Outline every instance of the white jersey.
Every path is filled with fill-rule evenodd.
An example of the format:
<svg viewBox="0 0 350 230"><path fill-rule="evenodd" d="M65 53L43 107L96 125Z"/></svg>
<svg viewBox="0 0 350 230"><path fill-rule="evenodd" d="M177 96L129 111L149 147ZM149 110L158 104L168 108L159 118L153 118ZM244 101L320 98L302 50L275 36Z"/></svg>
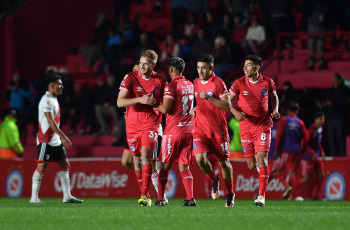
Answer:
<svg viewBox="0 0 350 230"><path fill-rule="evenodd" d="M51 112L54 120L59 128L60 122L60 109L59 104L56 97L55 97L50 93L47 90L46 92L42 97L39 104L38 109L38 113L39 129L37 137L37 146L41 143L46 143L52 146L59 146L62 142L58 134L53 131L50 126L45 114L45 112Z"/></svg>

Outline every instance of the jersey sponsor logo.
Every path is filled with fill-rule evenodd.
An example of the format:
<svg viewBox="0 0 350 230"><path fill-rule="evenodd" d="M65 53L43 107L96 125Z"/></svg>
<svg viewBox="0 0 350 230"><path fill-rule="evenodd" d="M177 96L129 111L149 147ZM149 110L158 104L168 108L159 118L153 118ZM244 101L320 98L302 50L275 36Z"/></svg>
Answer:
<svg viewBox="0 0 350 230"><path fill-rule="evenodd" d="M245 146L242 146L243 152L243 153L247 153L245 152L247 151Z"/></svg>
<svg viewBox="0 0 350 230"><path fill-rule="evenodd" d="M127 139L128 142L136 142L138 140L136 139Z"/></svg>
<svg viewBox="0 0 350 230"><path fill-rule="evenodd" d="M19 170L14 170L8 175L6 183L6 190L7 196L12 198L21 197L22 192L23 188L23 177Z"/></svg>
<svg viewBox="0 0 350 230"><path fill-rule="evenodd" d="M267 90L266 89L262 89L261 91L261 95L264 96L268 95L267 94Z"/></svg>
<svg viewBox="0 0 350 230"><path fill-rule="evenodd" d="M214 95L213 91L207 91L207 94L212 97L213 95L214 97Z"/></svg>
<svg viewBox="0 0 350 230"><path fill-rule="evenodd" d="M141 87L136 87L136 91L139 92L140 92L144 89Z"/></svg>
<svg viewBox="0 0 350 230"><path fill-rule="evenodd" d="M133 152L137 151L136 150L135 146L131 145L130 144L129 149Z"/></svg>
<svg viewBox="0 0 350 230"><path fill-rule="evenodd" d="M79 189L96 189L115 188L126 187L128 179L128 175L126 174L118 174L116 170L111 172L105 173L98 174L100 175L95 175L95 173L88 175L84 172L76 172L71 175L71 182L70 186L72 191L74 188ZM57 174L54 181L54 186L56 191L58 192L62 192L62 188L60 182L59 183L60 180L58 174Z"/></svg>
<svg viewBox="0 0 350 230"><path fill-rule="evenodd" d="M195 143L193 143L193 149L194 151L197 147L197 144Z"/></svg>
<svg viewBox="0 0 350 230"><path fill-rule="evenodd" d="M175 196L177 189L178 181L175 172L172 170L169 171L168 181L165 189L165 193L168 198L173 198Z"/></svg>
<svg viewBox="0 0 350 230"><path fill-rule="evenodd" d="M241 140L241 143L247 143L251 142L251 140Z"/></svg>
<svg viewBox="0 0 350 230"><path fill-rule="evenodd" d="M159 87L155 87L153 91L153 93L157 95L160 91L160 88Z"/></svg>
<svg viewBox="0 0 350 230"><path fill-rule="evenodd" d="M241 93L245 96L249 95L248 94L248 91L244 91Z"/></svg>
<svg viewBox="0 0 350 230"><path fill-rule="evenodd" d="M194 143L196 141L201 141L201 139L199 138L195 138L197 139L193 139Z"/></svg>
<svg viewBox="0 0 350 230"><path fill-rule="evenodd" d="M236 182L235 191L254 192L255 192L259 185L259 179L252 176L248 177L250 178L245 178L244 175L240 174L237 177ZM284 186L280 183L278 179L272 179L269 183L267 189L267 191L282 191L284 190Z"/></svg>
<svg viewBox="0 0 350 230"><path fill-rule="evenodd" d="M326 183L325 184L325 191L324 191L326 199L329 200L343 200L345 193L346 184L344 178L342 174L338 172L333 172L327 179Z"/></svg>

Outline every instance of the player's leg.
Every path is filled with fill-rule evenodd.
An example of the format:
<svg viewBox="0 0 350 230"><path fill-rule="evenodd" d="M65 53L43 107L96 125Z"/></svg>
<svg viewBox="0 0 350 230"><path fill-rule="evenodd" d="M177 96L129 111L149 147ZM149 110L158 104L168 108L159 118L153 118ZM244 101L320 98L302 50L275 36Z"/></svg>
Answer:
<svg viewBox="0 0 350 230"><path fill-rule="evenodd" d="M219 159L219 162L222 169L223 178L225 183L226 191L226 196L227 194L226 200L225 207L234 207L235 195L234 191L233 176L233 171L231 163L230 163L228 158L224 159L226 160Z"/></svg>
<svg viewBox="0 0 350 230"><path fill-rule="evenodd" d="M178 165L182 180L186 193L186 198L184 204L184 206L196 206L196 202L194 198L193 191L193 176L190 170L189 169L189 165L180 163Z"/></svg>
<svg viewBox="0 0 350 230"><path fill-rule="evenodd" d="M58 161L56 162L58 163L60 167L60 171L58 172L58 176L60 180L63 193L63 202L66 203L81 203L84 201L71 195L70 188L70 184L69 169L70 167L69 162L67 158L66 158Z"/></svg>
<svg viewBox="0 0 350 230"><path fill-rule="evenodd" d="M258 206L263 206L265 203L265 196L269 179L268 157L268 152L266 151L258 151L256 155L257 164L260 170L259 171L259 192L258 197L255 201L255 204Z"/></svg>
<svg viewBox="0 0 350 230"><path fill-rule="evenodd" d="M301 175L302 177L295 180L295 182L293 186L293 190L294 190L307 183L310 181L311 174L313 170L313 162L308 160L302 160L301 165Z"/></svg>
<svg viewBox="0 0 350 230"><path fill-rule="evenodd" d="M133 157L133 155L132 155L130 150L128 149L124 149L121 160L121 164L126 168L130 168L130 169L134 168Z"/></svg>
<svg viewBox="0 0 350 230"><path fill-rule="evenodd" d="M149 188L151 181L152 172L151 157L153 150L154 149L146 146L142 146L141 152L142 172L142 186L141 197L138 201L138 202L141 206L145 206L149 205L148 202L149 202L147 196L149 193Z"/></svg>
<svg viewBox="0 0 350 230"><path fill-rule="evenodd" d="M158 190L158 196L157 200L155 204L157 206L164 206L166 202L165 201L165 188L168 181L169 170L171 169L172 163L164 163L166 162L162 163L161 168L159 172L158 179L158 187L157 192Z"/></svg>
<svg viewBox="0 0 350 230"><path fill-rule="evenodd" d="M43 162L38 162L36 169L33 174L32 179L32 192L31 196L30 203L42 203L38 195L40 188L43 175L47 167L47 164Z"/></svg>
<svg viewBox="0 0 350 230"><path fill-rule="evenodd" d="M312 198L315 199L319 199L319 191L321 186L324 179L324 174L325 176L324 169L323 161L319 158L318 157L314 163L314 167L317 177L316 181L315 182L312 194Z"/></svg>
<svg viewBox="0 0 350 230"><path fill-rule="evenodd" d="M141 159L140 155L134 155L133 158L134 170L138 185L139 185L140 192L142 192L142 166Z"/></svg>

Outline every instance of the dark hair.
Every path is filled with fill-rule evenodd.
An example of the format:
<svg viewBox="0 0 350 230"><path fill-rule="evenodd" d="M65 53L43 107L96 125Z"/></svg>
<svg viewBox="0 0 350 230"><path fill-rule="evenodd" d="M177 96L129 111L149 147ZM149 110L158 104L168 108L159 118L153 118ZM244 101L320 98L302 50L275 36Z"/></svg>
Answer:
<svg viewBox="0 0 350 230"><path fill-rule="evenodd" d="M62 80L62 77L58 74L52 74L48 75L46 82L47 80L47 87L52 83L56 82L58 80Z"/></svg>
<svg viewBox="0 0 350 230"><path fill-rule="evenodd" d="M214 65L214 58L209 54L203 54L199 56L197 60L197 62L204 62L210 65Z"/></svg>
<svg viewBox="0 0 350 230"><path fill-rule="evenodd" d="M259 73L261 72L263 65L263 63L262 58L256 55L248 55L245 59L245 61L248 60L254 61L252 62L256 65L259 65L260 66Z"/></svg>
<svg viewBox="0 0 350 230"><path fill-rule="evenodd" d="M299 110L300 107L298 103L294 101L290 101L288 105L288 108L287 109L292 112L297 112L295 111Z"/></svg>
<svg viewBox="0 0 350 230"><path fill-rule="evenodd" d="M171 66L178 70L181 74L183 72L185 67L185 63L183 59L178 57L174 57L170 58L169 62L169 66Z"/></svg>
<svg viewBox="0 0 350 230"><path fill-rule="evenodd" d="M315 111L314 118L315 119L316 119L325 115L323 111L317 111L316 113Z"/></svg>

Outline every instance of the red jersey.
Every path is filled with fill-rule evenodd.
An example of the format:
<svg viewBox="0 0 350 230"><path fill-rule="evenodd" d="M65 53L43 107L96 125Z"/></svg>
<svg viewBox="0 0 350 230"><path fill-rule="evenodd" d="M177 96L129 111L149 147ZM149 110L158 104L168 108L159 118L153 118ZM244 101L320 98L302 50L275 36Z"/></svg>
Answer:
<svg viewBox="0 0 350 230"><path fill-rule="evenodd" d="M210 135L213 131L217 133L224 133L228 132L226 117L226 111L218 107L209 101L204 99L200 98L199 93L200 91L204 91L209 95L218 99L228 95L228 91L225 84L222 80L213 73L207 81L203 83L200 78L194 79L194 84L195 96L197 104L194 128L194 132L202 132L203 134Z"/></svg>
<svg viewBox="0 0 350 230"><path fill-rule="evenodd" d="M141 73L139 70L126 74L122 82L119 89L128 91L128 97L131 98L140 97L145 94L152 93L158 104L160 104L162 100L164 92L164 87L166 83L165 79L161 77L158 73L152 71L152 77L148 79L143 78ZM151 106L138 103L137 104L127 107L126 112L126 129L135 131L139 130L143 130L152 127L158 127L161 122L161 118L162 114L157 110Z"/></svg>
<svg viewBox="0 0 350 230"><path fill-rule="evenodd" d="M194 87L191 81L186 80L184 76L178 76L173 78L171 83L167 84L164 91L164 98L168 98L173 99L172 105L169 111L166 116L166 123L165 134L186 133L193 133L193 124L194 120L192 115L188 114L193 107L194 93Z"/></svg>
<svg viewBox="0 0 350 230"><path fill-rule="evenodd" d="M271 78L263 76L260 74L256 82L251 82L248 77L244 76L236 80L230 89L230 93L239 98L238 99L237 104L238 110L243 112L247 115L244 120L240 122L241 130L243 133L257 129L264 128L268 128L272 127L272 120L269 111L268 107L269 95L273 93L276 89L275 83Z"/></svg>

